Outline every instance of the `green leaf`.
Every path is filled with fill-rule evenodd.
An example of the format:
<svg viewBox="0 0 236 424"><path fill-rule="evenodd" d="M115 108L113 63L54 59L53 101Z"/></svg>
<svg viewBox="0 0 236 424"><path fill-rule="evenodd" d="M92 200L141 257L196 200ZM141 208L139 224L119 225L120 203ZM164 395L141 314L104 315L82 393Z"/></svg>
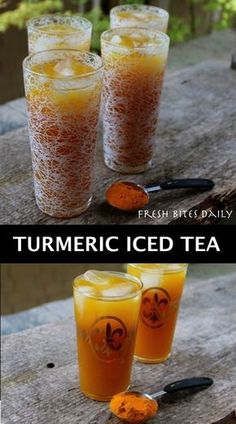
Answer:
<svg viewBox="0 0 236 424"><path fill-rule="evenodd" d="M10 26L14 26L20 29L24 28L26 25L26 23L30 18L38 16L42 14L49 13L57 12L63 9L63 0L54 0L32 1L30 2L25 0L19 3L17 8L14 10L3 12L0 16L0 31L3 32L7 30Z"/></svg>

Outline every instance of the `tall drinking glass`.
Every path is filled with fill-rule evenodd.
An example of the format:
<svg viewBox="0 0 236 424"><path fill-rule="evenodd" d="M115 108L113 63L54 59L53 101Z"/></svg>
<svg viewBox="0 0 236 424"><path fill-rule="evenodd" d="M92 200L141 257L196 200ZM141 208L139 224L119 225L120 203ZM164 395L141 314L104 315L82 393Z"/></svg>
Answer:
<svg viewBox="0 0 236 424"><path fill-rule="evenodd" d="M27 24L29 53L34 53L36 52L54 49L73 49L85 51L89 51L90 49L92 29L92 23L86 19L78 15L71 16L55 15L45 15L29 20Z"/></svg>
<svg viewBox="0 0 236 424"><path fill-rule="evenodd" d="M136 277L122 273L115 272L87 271L84 275L80 275L73 282L78 351L79 373L81 391L87 396L97 400L108 401L115 394L125 390L129 387L131 370L140 305L142 284Z"/></svg>
<svg viewBox="0 0 236 424"><path fill-rule="evenodd" d="M150 167L155 150L157 125L161 92L168 53L169 37L163 33L134 28L117 28L103 33L101 38L102 54L104 62L103 107L104 147L104 156L106 165L113 170L123 173L141 173Z"/></svg>
<svg viewBox="0 0 236 424"><path fill-rule="evenodd" d="M27 103L30 140L36 201L39 208L48 215L64 218L78 215L89 207L92 196L92 178L95 159L95 150L97 137L102 77L102 61L100 57L94 54L71 50L50 50L28 56L23 62L25 91Z"/></svg>
<svg viewBox="0 0 236 424"><path fill-rule="evenodd" d="M187 264L128 264L127 269L129 274L140 278L143 284L143 288L141 310L136 341L135 355L139 361L150 363L159 363L168 359L171 353L178 313L187 270Z"/></svg>
<svg viewBox="0 0 236 424"><path fill-rule="evenodd" d="M111 9L110 14L110 22L111 28L122 27L142 27L151 30L166 32L168 27L169 15L167 11L163 9L154 6L148 5L130 4L128 5L123 5L117 6Z"/></svg>

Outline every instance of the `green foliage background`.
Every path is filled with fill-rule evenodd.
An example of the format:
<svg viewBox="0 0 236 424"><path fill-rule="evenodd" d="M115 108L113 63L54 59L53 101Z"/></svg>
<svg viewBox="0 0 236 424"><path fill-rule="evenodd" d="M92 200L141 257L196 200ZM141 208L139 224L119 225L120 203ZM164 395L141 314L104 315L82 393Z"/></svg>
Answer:
<svg viewBox="0 0 236 424"><path fill-rule="evenodd" d="M206 32L223 29L229 27L236 26L236 0L183 0L189 10L189 19L184 19L178 16L170 16L169 34L173 43L182 42L197 35L197 28L201 26L201 21L199 17L199 10L201 10L201 15L207 13L212 19L209 20L209 24ZM5 32L9 27L14 26L21 29L25 27L27 20L33 17L48 13L62 12L67 14L71 14L72 10L65 10L63 0L22 0L18 3L17 7L13 10L4 11L4 7L7 8L7 0L0 0L0 13L3 10L0 16L0 32ZM99 50L99 44L100 34L109 27L109 18L99 6L85 13L86 17L93 22L93 32L92 49ZM78 8L83 5L86 5L87 0L72 0L73 7ZM145 1L139 0L124 0L122 4L135 3L145 3ZM214 18L217 14L217 19Z"/></svg>

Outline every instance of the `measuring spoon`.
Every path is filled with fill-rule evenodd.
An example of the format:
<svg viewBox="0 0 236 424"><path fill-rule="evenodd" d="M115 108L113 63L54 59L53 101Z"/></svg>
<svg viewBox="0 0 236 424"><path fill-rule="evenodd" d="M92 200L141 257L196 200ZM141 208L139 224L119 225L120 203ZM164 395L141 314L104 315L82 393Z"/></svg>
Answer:
<svg viewBox="0 0 236 424"><path fill-rule="evenodd" d="M198 178L188 178L184 179L177 179L165 181L160 183L156 183L148 184L144 186L132 182L119 180L110 185L106 191L105 197L108 203L112 206L120 210L129 212L133 212L146 206L149 202L149 193L156 192L164 190L181 189L191 188L192 189L211 189L215 186L213 180Z"/></svg>
<svg viewBox="0 0 236 424"><path fill-rule="evenodd" d="M122 406L124 409L124 405L121 405L120 414L114 412L113 406L116 396L122 395L122 398L128 397L132 395L133 396L137 396L137 398L144 398L144 400L148 400L151 404L155 402L154 408L152 408L154 411L153 416L157 413L158 406L155 399L159 398L164 395L197 388L201 389L205 389L213 384L213 379L206 377L194 377L176 381L167 385L161 390L152 394L148 394L143 392L133 391L127 391L117 395L113 396L113 397L110 403L110 407L114 415L123 420L124 421L131 422L134 424L138 424L143 422L147 419L151 418L150 413L148 417L144 417L140 418L137 413L136 418L131 421L125 419L122 413Z"/></svg>

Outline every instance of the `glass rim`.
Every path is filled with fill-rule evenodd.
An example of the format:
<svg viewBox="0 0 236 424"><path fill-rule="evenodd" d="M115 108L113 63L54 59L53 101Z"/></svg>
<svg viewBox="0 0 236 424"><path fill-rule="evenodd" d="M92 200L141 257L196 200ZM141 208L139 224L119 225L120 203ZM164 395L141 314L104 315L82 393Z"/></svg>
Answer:
<svg viewBox="0 0 236 424"><path fill-rule="evenodd" d="M56 80L71 81L76 80L94 75L103 69L103 60L98 54L90 52L87 52L75 49L48 49L50 50L41 51L32 53L25 57L23 61L23 70L26 71L30 72L31 74L51 80ZM30 67L31 66L27 66L28 62L33 58L44 54L53 53L53 52L66 53L75 52L73 53L78 53L83 57L94 57L100 62L99 67L91 71L83 73L79 75L63 76L50 76L45 74L45 73L33 71Z"/></svg>
<svg viewBox="0 0 236 424"><path fill-rule="evenodd" d="M61 14L46 14L36 17L32 18L28 20L26 26L27 26L27 30L33 30L36 32L44 34L53 34L47 30L43 30L39 28L34 24L42 19L49 18L64 18L68 19L73 18L78 18L86 24L85 30L86 29L92 29L92 22L78 14L73 14L75 15L68 16ZM74 34L81 31L81 28L73 28L73 31L70 32L70 34ZM61 31L57 31L57 34L64 34L65 36L65 32Z"/></svg>
<svg viewBox="0 0 236 424"><path fill-rule="evenodd" d="M143 46L139 47L135 47L127 48L111 41L111 40L107 39L106 37L110 34L114 33L114 35L118 35L123 32L123 33L136 32L146 33L150 34L155 38L160 37L158 38L164 42L162 44L157 47L159 48L163 48L167 45L169 45L170 39L170 37L165 33L161 31L156 31L141 27L132 27L128 26L130 27L118 27L109 29L105 31L101 34L101 42L103 42L109 45L118 49L132 51L146 51L148 46L148 45Z"/></svg>
<svg viewBox="0 0 236 424"><path fill-rule="evenodd" d="M97 272L114 275L117 276L121 276L125 279L137 284L139 286L135 292L136 293L131 293L125 296L120 295L114 296L90 295L92 294L86 293L81 293L84 296L88 298L99 300L108 301L124 301L135 297L140 293L141 293L143 288L143 284L141 280L137 277L127 273L116 271L107 271L97 270L96 271ZM77 285L76 287L76 282L79 278L83 277L85 273L83 273L74 278L72 284L73 289L77 292L80 293L79 287ZM94 271L96 270L91 270L89 271Z"/></svg>
<svg viewBox="0 0 236 424"><path fill-rule="evenodd" d="M113 7L110 11L110 15L112 15L116 13L118 11L124 9L134 9L132 10L139 9L149 9L154 11L158 11L161 17L165 17L164 16L168 18L169 16L169 12L166 10L157 6L152 5L138 4L124 4L122 5L118 5Z"/></svg>
<svg viewBox="0 0 236 424"><path fill-rule="evenodd" d="M166 269L162 266L164 265L168 265L168 263L162 263L158 264L161 265L160 268L153 269L149 269L144 267L140 264L136 263L128 263L127 266L132 266L130 267L136 268L140 270L145 271L149 273L156 273L169 274L178 272L182 272L182 271L187 269L188 265L188 263L182 263L176 264L176 268ZM154 266L154 263L153 264Z"/></svg>

